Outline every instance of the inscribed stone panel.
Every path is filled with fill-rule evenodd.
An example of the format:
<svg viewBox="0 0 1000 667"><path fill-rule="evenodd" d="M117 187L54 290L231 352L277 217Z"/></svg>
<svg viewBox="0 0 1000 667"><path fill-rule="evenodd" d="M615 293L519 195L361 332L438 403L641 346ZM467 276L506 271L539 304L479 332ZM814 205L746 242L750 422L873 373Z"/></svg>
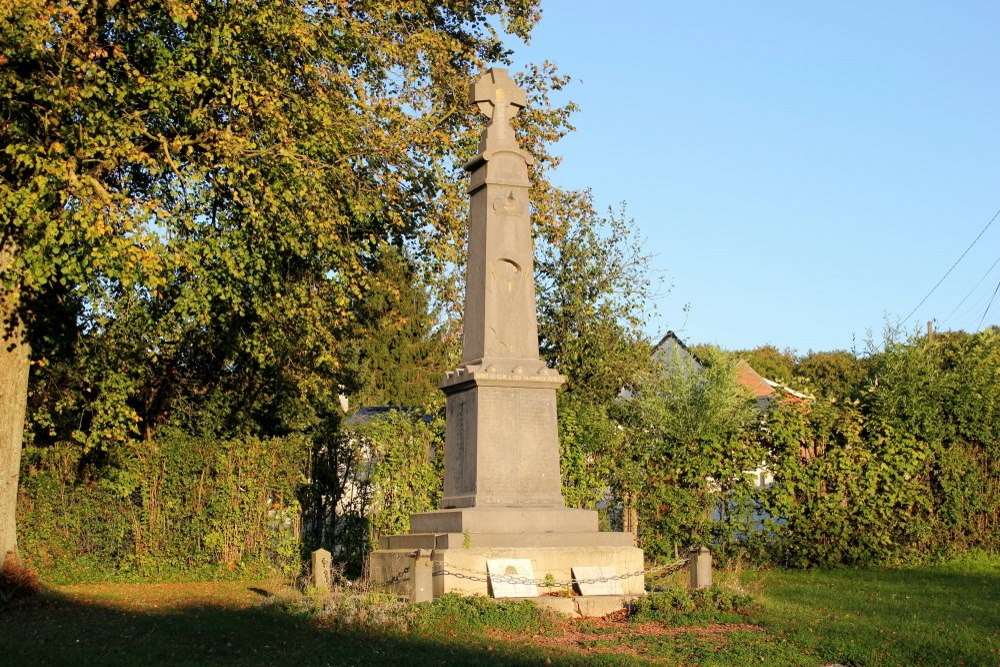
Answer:
<svg viewBox="0 0 1000 667"><path fill-rule="evenodd" d="M538 590L534 578L532 563L530 559L487 559L487 569L494 598L525 597L538 597Z"/></svg>

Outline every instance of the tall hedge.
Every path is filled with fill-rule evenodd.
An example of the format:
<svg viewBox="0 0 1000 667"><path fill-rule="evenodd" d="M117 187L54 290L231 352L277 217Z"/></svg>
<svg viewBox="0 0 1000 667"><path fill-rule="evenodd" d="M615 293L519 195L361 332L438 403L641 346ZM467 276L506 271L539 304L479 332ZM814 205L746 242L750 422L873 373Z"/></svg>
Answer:
<svg viewBox="0 0 1000 667"><path fill-rule="evenodd" d="M760 434L776 481L756 498L764 522L752 542L767 558L786 565L891 564L924 560L972 549L996 550L1000 544L1000 464L1000 332L995 328L973 335L957 332L889 344L869 361L872 371L859 401L820 400L814 403L776 402Z"/></svg>

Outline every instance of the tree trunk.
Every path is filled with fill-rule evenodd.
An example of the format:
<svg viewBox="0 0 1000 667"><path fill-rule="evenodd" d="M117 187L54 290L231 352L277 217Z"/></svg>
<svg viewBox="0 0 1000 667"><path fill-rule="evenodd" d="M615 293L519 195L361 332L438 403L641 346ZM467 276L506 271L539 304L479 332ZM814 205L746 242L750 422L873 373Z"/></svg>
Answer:
<svg viewBox="0 0 1000 667"><path fill-rule="evenodd" d="M20 294L15 286L14 292L0 288L0 378L0 565L10 556L17 558L16 523L16 504L27 393L30 349L25 336L25 327L18 311L20 304ZM6 247L0 248L0 276L4 273L14 257L15 249L8 238Z"/></svg>

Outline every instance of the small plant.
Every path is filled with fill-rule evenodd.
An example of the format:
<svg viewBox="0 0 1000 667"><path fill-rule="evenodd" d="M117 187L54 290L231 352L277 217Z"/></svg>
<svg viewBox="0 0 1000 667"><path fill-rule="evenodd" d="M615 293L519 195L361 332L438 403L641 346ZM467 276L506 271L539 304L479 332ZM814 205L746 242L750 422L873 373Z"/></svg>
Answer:
<svg viewBox="0 0 1000 667"><path fill-rule="evenodd" d="M494 600L481 595L463 596L454 593L444 595L434 602L415 605L418 609L416 623L417 627L426 631L446 626L455 632L467 632L472 633L485 629L492 629L510 632L519 632L545 630L555 625L553 613L540 607L530 600L515 601L507 600Z"/></svg>
<svg viewBox="0 0 1000 667"><path fill-rule="evenodd" d="M360 582L352 582L344 576L343 567L333 567L329 591L313 587L304 579L300 580L298 590L302 592L293 596L280 596L270 602L279 608L318 617L329 627L356 632L409 632L416 616L415 608L395 595Z"/></svg>
<svg viewBox="0 0 1000 667"><path fill-rule="evenodd" d="M543 586L547 588L552 588L556 586L555 576L550 572L545 574Z"/></svg>
<svg viewBox="0 0 1000 667"><path fill-rule="evenodd" d="M717 586L692 591L679 586L669 586L658 592L650 593L637 601L631 611L630 618L639 621L658 621L668 623L697 620L726 620L721 615L745 611L752 602L752 596L737 594Z"/></svg>
<svg viewBox="0 0 1000 667"><path fill-rule="evenodd" d="M467 527L463 533L463 549L471 549L471 535L470 531Z"/></svg>

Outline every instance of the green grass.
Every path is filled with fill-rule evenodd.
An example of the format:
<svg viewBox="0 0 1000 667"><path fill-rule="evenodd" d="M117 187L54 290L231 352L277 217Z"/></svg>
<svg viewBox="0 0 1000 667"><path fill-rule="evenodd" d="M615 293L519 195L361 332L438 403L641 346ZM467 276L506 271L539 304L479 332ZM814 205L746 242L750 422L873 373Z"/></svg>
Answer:
<svg viewBox="0 0 1000 667"><path fill-rule="evenodd" d="M763 578L762 609L753 616L757 621L782 634L796 645L812 651L825 660L855 665L959 665L1000 665L1000 563L995 557L977 560L919 569L880 570L838 570L766 573Z"/></svg>
<svg viewBox="0 0 1000 667"><path fill-rule="evenodd" d="M716 574L724 588L741 596L752 592L754 603L734 609L690 608L674 591L629 620L560 621L531 605L452 597L433 605L406 606L389 597L346 588L337 599L301 594L278 583L216 583L112 584L53 588L37 599L17 601L0 610L0 663L14 665L250 664L331 665L429 664L498 665L579 664L821 665L834 662L850 665L1000 665L1000 559L983 556L977 560L919 569L742 572ZM672 607L683 613L657 616Z"/></svg>

